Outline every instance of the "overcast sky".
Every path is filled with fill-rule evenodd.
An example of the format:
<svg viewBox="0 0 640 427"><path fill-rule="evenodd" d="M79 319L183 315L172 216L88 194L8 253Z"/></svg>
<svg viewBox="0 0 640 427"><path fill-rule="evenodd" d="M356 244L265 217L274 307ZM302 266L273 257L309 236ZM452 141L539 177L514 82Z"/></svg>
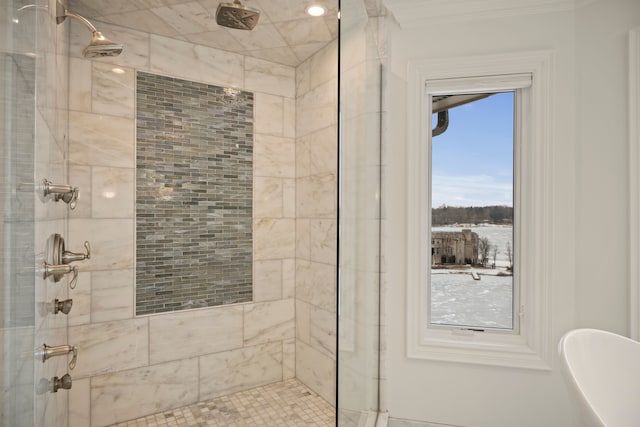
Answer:
<svg viewBox="0 0 640 427"><path fill-rule="evenodd" d="M496 95L449 110L449 127L445 133L434 138L432 148L432 207L438 207L444 204L452 206L478 206L501 205L513 206L512 186L513 178L513 93L509 92Z"/></svg>

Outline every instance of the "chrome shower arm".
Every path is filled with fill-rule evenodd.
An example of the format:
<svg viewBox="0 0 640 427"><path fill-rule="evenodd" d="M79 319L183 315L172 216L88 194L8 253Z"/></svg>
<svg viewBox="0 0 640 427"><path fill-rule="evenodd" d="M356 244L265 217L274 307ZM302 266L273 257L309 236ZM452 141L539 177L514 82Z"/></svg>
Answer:
<svg viewBox="0 0 640 427"><path fill-rule="evenodd" d="M57 24L60 24L68 17L75 19L79 21L85 25L92 33L96 33L98 31L95 27L90 21L85 18L66 9L66 7L58 0L56 3L56 20Z"/></svg>

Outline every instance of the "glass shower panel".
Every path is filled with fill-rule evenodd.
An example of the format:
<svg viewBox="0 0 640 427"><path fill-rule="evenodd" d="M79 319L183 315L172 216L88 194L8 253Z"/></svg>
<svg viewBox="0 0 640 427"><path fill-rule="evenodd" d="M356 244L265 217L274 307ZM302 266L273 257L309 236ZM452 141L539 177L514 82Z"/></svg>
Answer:
<svg viewBox="0 0 640 427"><path fill-rule="evenodd" d="M0 311L1 372L2 394L0 398L0 424L8 426L34 426L34 359L33 355L35 298L34 291L34 200L33 186L23 185L34 181L35 77L34 38L29 36L35 22L33 15L18 16L17 10L22 5L9 1L0 5L0 128L2 169L0 175L0 194L2 198L0 216L2 221L0 254L2 277L2 287Z"/></svg>
<svg viewBox="0 0 640 427"><path fill-rule="evenodd" d="M340 34L340 72L339 212L339 287L338 346L338 426L373 425L378 413L379 399L379 349L380 243L380 75L381 66L377 45L377 18L368 16L376 12L367 9L361 0L342 0L341 5Z"/></svg>

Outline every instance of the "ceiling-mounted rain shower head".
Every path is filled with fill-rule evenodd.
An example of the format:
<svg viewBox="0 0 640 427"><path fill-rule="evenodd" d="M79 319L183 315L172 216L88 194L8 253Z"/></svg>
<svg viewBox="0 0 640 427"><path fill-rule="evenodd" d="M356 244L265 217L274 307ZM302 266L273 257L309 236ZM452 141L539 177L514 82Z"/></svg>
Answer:
<svg viewBox="0 0 640 427"><path fill-rule="evenodd" d="M216 21L218 25L234 29L251 30L256 26L261 11L244 6L239 0L236 0L232 3L219 3L216 13Z"/></svg>
<svg viewBox="0 0 640 427"><path fill-rule="evenodd" d="M57 3L56 19L58 24L62 23L68 17L78 20L86 26L92 33L92 37L90 43L83 51L83 58L89 58L110 57L117 56L123 51L123 45L112 41L107 38L92 25L90 21L83 17L67 10L58 0Z"/></svg>

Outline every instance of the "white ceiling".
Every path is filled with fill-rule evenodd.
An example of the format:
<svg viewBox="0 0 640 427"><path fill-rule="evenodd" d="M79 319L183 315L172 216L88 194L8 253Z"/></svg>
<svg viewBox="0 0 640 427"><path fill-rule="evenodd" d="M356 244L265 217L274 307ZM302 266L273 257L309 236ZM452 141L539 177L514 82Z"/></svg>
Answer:
<svg viewBox="0 0 640 427"><path fill-rule="evenodd" d="M99 22L105 22L141 31L170 37L288 65L297 66L338 36L337 0L247 0L242 3L247 6L262 11L258 23L252 31L229 29L217 25L215 21L215 12L220 2L232 3L232 0L70 0L68 9L89 19L99 29ZM305 9L311 2L324 5L329 11L324 17L314 18L307 15ZM117 40L116 34L106 36Z"/></svg>

